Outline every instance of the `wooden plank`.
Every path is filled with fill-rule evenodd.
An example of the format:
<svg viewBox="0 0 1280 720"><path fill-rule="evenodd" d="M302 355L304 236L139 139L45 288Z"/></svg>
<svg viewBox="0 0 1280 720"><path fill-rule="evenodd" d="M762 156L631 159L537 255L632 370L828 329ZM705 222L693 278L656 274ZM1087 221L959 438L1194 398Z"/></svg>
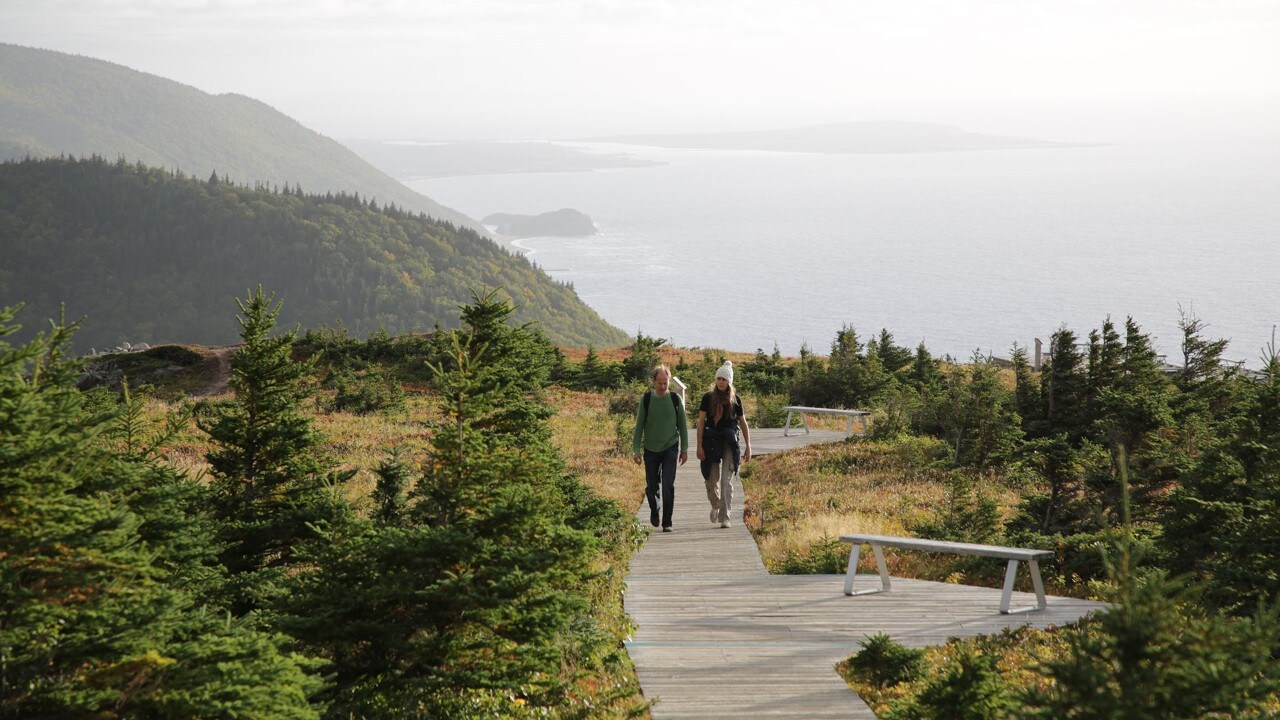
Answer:
<svg viewBox="0 0 1280 720"><path fill-rule="evenodd" d="M940 644L952 637L988 633L1024 625L1039 627L1072 623L1102 604L1052 596L1045 610L1027 615L1002 615L996 610L1002 590L895 578L893 593L852 598L842 595L844 575L773 576L766 572L753 539L741 522L741 486L736 486L731 529L710 524L703 481L694 460L678 470L673 533L652 533L631 561L623 604L638 628L626 644L655 720L734 718L874 720L874 715L834 671L834 664L856 652L866 637L882 631L911 648ZM839 433L784 437L781 429L752 430L755 454L844 437ZM1035 602L1033 593L1014 592L1016 602ZM647 528L648 510L641 506L636 517ZM642 493L643 475L636 472L637 496ZM877 582L879 577L869 574L858 581Z"/></svg>

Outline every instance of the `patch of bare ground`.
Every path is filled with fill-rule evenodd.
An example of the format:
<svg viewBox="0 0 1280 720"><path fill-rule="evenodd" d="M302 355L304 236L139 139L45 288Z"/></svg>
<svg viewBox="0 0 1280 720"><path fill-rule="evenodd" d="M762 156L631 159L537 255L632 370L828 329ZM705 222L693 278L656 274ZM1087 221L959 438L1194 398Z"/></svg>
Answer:
<svg viewBox="0 0 1280 720"><path fill-rule="evenodd" d="M238 346L207 348L204 366L210 374L209 382L202 388L193 393L193 397L200 398L212 397L224 394L229 391L229 381L231 374L231 356Z"/></svg>

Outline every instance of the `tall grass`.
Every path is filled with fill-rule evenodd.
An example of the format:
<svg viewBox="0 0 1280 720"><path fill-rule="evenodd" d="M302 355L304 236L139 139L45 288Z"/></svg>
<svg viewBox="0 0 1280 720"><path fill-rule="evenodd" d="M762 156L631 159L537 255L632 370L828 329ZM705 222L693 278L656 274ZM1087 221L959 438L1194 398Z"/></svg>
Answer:
<svg viewBox="0 0 1280 720"><path fill-rule="evenodd" d="M743 476L746 497L743 517L758 542L765 565L774 573L844 573L850 547L838 541L839 535L854 533L913 535L915 528L936 524L947 500L949 469L945 466L946 446L941 441L921 437L874 442L856 438L837 443L812 445L763 458L745 466ZM981 567L949 555L897 551L887 550L894 576L991 585L998 584L1004 566ZM994 477L986 485L1002 515L1010 514L1019 497ZM874 560L865 553L858 571L875 573Z"/></svg>

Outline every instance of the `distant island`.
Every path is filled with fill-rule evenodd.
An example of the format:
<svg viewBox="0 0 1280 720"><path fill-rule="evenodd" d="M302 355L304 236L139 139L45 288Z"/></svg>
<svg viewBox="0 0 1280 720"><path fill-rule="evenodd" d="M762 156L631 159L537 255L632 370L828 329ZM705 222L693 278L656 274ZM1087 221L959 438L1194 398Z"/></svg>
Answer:
<svg viewBox="0 0 1280 720"><path fill-rule="evenodd" d="M685 149L745 150L834 154L870 153L904 153L1073 147L1079 145L1015 137L971 133L955 127L941 124L917 122L850 122L789 129L754 131L679 134L640 134L590 138L584 141Z"/></svg>
<svg viewBox="0 0 1280 720"><path fill-rule="evenodd" d="M486 216L481 220L485 225L494 227L494 231L500 235L520 238L527 237L581 237L595 235L598 231L589 216L574 209L565 208L555 211L534 215L525 215L505 213L497 213Z"/></svg>
<svg viewBox="0 0 1280 720"><path fill-rule="evenodd" d="M473 175L517 173L588 171L597 169L653 166L665 163L639 159L625 153L595 153L551 142L435 142L348 140L344 144L368 162L399 181Z"/></svg>

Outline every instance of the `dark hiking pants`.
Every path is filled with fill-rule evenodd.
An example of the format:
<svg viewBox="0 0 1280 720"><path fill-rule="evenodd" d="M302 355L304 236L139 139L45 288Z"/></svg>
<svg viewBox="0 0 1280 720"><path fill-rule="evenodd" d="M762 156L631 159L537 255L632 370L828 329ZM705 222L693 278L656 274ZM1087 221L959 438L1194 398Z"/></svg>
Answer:
<svg viewBox="0 0 1280 720"><path fill-rule="evenodd" d="M659 498L661 498L661 526L671 527L674 505L675 479L680 443L676 443L662 452L644 451L644 462L646 474L646 496L651 512L657 510Z"/></svg>

